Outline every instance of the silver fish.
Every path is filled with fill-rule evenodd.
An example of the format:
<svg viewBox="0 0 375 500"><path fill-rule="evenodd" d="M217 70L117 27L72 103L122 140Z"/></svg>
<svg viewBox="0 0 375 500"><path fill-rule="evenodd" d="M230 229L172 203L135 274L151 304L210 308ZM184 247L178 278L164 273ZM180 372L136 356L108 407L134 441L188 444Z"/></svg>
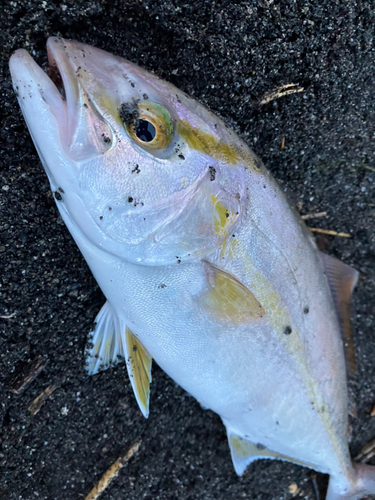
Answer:
<svg viewBox="0 0 375 500"><path fill-rule="evenodd" d="M52 188L60 213L107 299L98 315L88 351L87 370L92 374L125 357L130 379L140 410L148 417L152 359L204 406L219 414L225 426L235 470L240 476L251 462L263 458L288 460L330 475L327 500L354 500L375 492L375 468L352 463L347 446L348 408L346 373L342 335L349 335L348 303L359 273L342 263L319 252L310 233L285 198L281 189L256 155L217 116L173 86L122 58L77 42L50 37L47 46L50 68L48 77L25 50L17 50L9 60L13 84L27 124Z"/></svg>

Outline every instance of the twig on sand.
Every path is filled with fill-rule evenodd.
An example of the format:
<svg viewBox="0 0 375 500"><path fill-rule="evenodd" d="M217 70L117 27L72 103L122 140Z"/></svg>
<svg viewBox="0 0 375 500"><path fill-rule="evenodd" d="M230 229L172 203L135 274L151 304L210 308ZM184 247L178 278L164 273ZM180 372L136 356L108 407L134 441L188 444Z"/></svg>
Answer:
<svg viewBox="0 0 375 500"><path fill-rule="evenodd" d="M319 488L318 487L317 480L317 476L316 474L312 474L311 477L312 482L314 491L315 497L316 500L320 500Z"/></svg>
<svg viewBox="0 0 375 500"><path fill-rule="evenodd" d="M33 401L29 406L28 409L31 414L33 416L37 414L48 397L56 390L57 386L53 384L49 386L36 398Z"/></svg>
<svg viewBox="0 0 375 500"><path fill-rule="evenodd" d="M353 459L358 462L364 463L371 459L375 454L375 439L366 444L361 450L358 455Z"/></svg>
<svg viewBox="0 0 375 500"><path fill-rule="evenodd" d="M13 393L19 396L29 385L41 372L44 369L48 362L49 361L45 359L39 354L26 368L24 372L17 376L17 377L13 382L10 388Z"/></svg>
<svg viewBox="0 0 375 500"><path fill-rule="evenodd" d="M341 232L337 232L333 230L328 230L317 228L310 228L312 227L308 228L313 232L315 232L319 233L333 236L337 236L347 238L351 238L351 235L347 233Z"/></svg>
<svg viewBox="0 0 375 500"><path fill-rule="evenodd" d="M141 439L132 444L130 448L126 451L121 454L120 456L114 463L103 475L98 482L86 497L85 500L96 500L101 494L110 484L112 480L116 478L118 474L120 469L127 463L138 450L141 444Z"/></svg>
<svg viewBox="0 0 375 500"><path fill-rule="evenodd" d="M327 213L326 211L322 211L324 212L312 213L306 214L301 216L302 219L305 220L309 220L315 218L319 218L324 217L328 214Z"/></svg>
<svg viewBox="0 0 375 500"><path fill-rule="evenodd" d="M13 318L16 314L16 312L13 312L13 313L6 315L0 315L0 319L9 319Z"/></svg>
<svg viewBox="0 0 375 500"><path fill-rule="evenodd" d="M264 105L270 102L271 101L287 95L295 93L301 92L305 89L302 87L300 87L296 84L289 84L279 87L272 91L265 94L261 100L259 105Z"/></svg>

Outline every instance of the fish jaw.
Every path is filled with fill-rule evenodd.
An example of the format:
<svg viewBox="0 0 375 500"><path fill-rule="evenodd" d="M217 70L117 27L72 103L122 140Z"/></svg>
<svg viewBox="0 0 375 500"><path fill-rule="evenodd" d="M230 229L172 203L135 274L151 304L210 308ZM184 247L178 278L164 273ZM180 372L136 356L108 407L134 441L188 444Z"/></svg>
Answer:
<svg viewBox="0 0 375 500"><path fill-rule="evenodd" d="M104 243L103 235L96 228L84 205L82 198L77 194L80 174L80 163L70 156L69 145L69 121L73 123L68 114L74 112L73 96L77 94L76 85L62 54L49 50L49 59L56 69L59 60L66 98L61 94L53 81L41 67L37 64L26 50L20 49L14 52L10 58L9 65L14 89L26 123L39 156L50 183L51 189L55 194L55 200L59 210L66 224L68 224L77 243L85 237L101 248ZM113 251L121 252L121 248L115 247ZM76 108L82 105L78 102Z"/></svg>
<svg viewBox="0 0 375 500"><path fill-rule="evenodd" d="M64 101L56 86L43 70L38 66L26 50L20 48L11 56L9 65L15 92L27 125L34 143L52 186L57 188L67 172L65 154L63 154L62 139L66 135L67 121L67 113ZM56 165L53 171L48 167L52 164Z"/></svg>

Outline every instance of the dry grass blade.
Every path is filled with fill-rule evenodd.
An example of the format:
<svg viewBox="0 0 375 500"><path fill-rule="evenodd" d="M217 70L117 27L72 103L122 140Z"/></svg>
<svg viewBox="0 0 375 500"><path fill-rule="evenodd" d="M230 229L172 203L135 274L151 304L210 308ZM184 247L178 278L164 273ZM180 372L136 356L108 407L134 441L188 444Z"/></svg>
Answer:
<svg viewBox="0 0 375 500"><path fill-rule="evenodd" d="M117 476L120 470L132 457L138 450L141 444L141 439L133 444L131 446L128 450L121 454L120 456L114 463L103 475L98 482L86 497L85 500L96 500L101 494L110 484Z"/></svg>
<svg viewBox="0 0 375 500"><path fill-rule="evenodd" d="M0 315L0 319L9 319L13 318L16 314L16 312L13 312L13 313L6 315Z"/></svg>
<svg viewBox="0 0 375 500"><path fill-rule="evenodd" d="M315 218L319 218L324 217L328 214L327 213L326 211L322 211L324 212L312 213L303 215L300 217L304 220L309 220Z"/></svg>
<svg viewBox="0 0 375 500"><path fill-rule="evenodd" d="M375 439L365 445L354 459L355 461L364 463L371 459L375 454Z"/></svg>
<svg viewBox="0 0 375 500"><path fill-rule="evenodd" d="M281 86L270 92L265 94L260 102L260 105L264 105L270 102L271 101L287 95L295 93L301 92L305 89L302 87L300 87L296 84L286 84L288 85Z"/></svg>
<svg viewBox="0 0 375 500"><path fill-rule="evenodd" d="M351 238L351 235L347 233L341 232L337 232L333 230L328 230L317 228L310 228L312 227L308 228L313 232L315 232L328 235L335 236L343 237L347 238Z"/></svg>
<svg viewBox="0 0 375 500"><path fill-rule="evenodd" d="M48 362L49 361L45 359L39 354L25 369L21 374L17 375L12 384L10 388L13 393L19 396L41 372L44 369Z"/></svg>
<svg viewBox="0 0 375 500"><path fill-rule="evenodd" d="M316 500L320 500L320 496L319 491L316 474L312 474L311 478L313 486L315 497Z"/></svg>
<svg viewBox="0 0 375 500"><path fill-rule="evenodd" d="M50 385L29 405L28 409L33 416L37 414L48 397L56 390L57 386L55 385Z"/></svg>

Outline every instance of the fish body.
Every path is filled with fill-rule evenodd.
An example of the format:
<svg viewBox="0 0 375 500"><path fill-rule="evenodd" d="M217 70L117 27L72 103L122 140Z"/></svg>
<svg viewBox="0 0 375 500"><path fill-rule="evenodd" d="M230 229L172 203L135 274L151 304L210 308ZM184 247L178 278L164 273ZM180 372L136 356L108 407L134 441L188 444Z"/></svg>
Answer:
<svg viewBox="0 0 375 500"><path fill-rule="evenodd" d="M358 275L351 268L321 253L297 213L290 206L279 186L257 157L219 118L170 84L123 59L80 43L51 38L48 42L50 79L23 49L15 52L10 61L13 82L25 119L45 169L61 215L91 269L107 300L97 317L88 352L88 371L93 374L124 356L140 410L148 417L152 359L205 407L218 413L226 426L233 462L238 475L254 460L261 458L289 460L331 475L327 500L344 499L353 500L375 491L374 468L352 464L347 446L348 412L346 370L341 330L348 331L348 302Z"/></svg>

